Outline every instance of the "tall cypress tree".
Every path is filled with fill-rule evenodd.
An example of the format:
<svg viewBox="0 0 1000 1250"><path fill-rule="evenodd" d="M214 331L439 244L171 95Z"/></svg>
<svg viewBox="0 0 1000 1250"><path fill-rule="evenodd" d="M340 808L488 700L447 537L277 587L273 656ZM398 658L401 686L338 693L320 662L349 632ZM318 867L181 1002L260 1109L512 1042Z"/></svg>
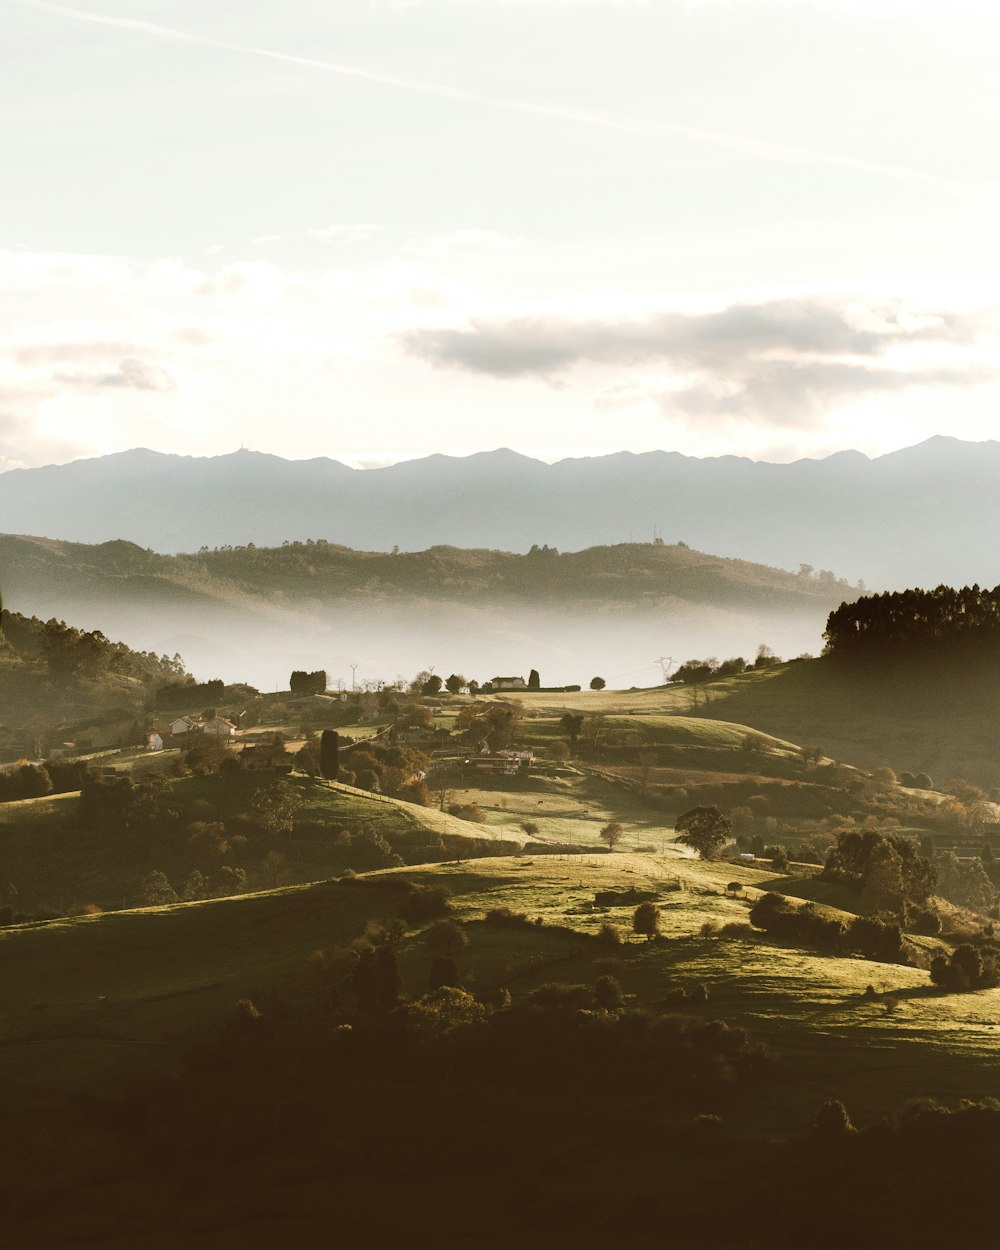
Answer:
<svg viewBox="0 0 1000 1250"><path fill-rule="evenodd" d="M319 765L322 778L329 780L336 780L339 769L339 736L337 732L332 730L324 730L321 737L320 746L320 758Z"/></svg>

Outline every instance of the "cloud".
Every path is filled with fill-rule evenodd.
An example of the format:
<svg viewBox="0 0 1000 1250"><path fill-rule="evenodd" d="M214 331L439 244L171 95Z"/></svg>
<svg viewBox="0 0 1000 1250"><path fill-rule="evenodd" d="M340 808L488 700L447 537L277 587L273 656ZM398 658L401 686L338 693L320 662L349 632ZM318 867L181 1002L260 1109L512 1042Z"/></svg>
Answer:
<svg viewBox="0 0 1000 1250"><path fill-rule="evenodd" d="M665 417L676 417L696 425L705 419L723 417L779 426L802 425L843 404L871 395L894 393L915 386L967 386L995 381L998 372L981 369L934 369L913 373L858 364L823 361L761 363L741 378L714 378L678 379L661 375L646 376L636 375L600 391L595 401L599 411L609 412L651 405Z"/></svg>
<svg viewBox="0 0 1000 1250"><path fill-rule="evenodd" d="M555 315L471 319L465 326L414 329L402 337L407 350L434 365L503 378L534 376L550 382L576 365L600 365L633 368L655 364L664 372L629 377L600 391L597 405L604 410L652 402L662 411L697 418L712 413L777 423L799 420L860 396L920 385L973 385L996 379L997 371L977 364L969 351L992 324L990 317L876 305L819 297L735 304L707 313L660 311L629 317L578 317Z"/></svg>
<svg viewBox="0 0 1000 1250"><path fill-rule="evenodd" d="M168 373L160 367L134 357L125 357L113 371L99 374L86 374L58 373L54 375L55 380L66 384L102 387L124 388L158 392L166 392L174 389L175 383Z"/></svg>
<svg viewBox="0 0 1000 1250"><path fill-rule="evenodd" d="M309 229L306 233L310 237L325 243L348 243L365 241L381 233L383 227L370 223L335 223L325 227Z"/></svg>
<svg viewBox="0 0 1000 1250"><path fill-rule="evenodd" d="M504 252L522 246L521 240L497 231L481 228L469 228L461 230L428 236L416 240L407 246L405 251L412 255L428 257L439 257L461 252L475 251L486 252Z"/></svg>
<svg viewBox="0 0 1000 1250"><path fill-rule="evenodd" d="M121 341L58 341L54 342L21 345L12 349L12 355L19 364L28 366L60 363L68 361L89 360L128 355L136 350L133 346Z"/></svg>
<svg viewBox="0 0 1000 1250"><path fill-rule="evenodd" d="M665 311L627 318L579 318L551 315L471 320L466 327L418 329L404 338L408 350L432 363L505 377L548 373L582 362L633 364L653 360L669 360L681 366L705 366L776 352L877 355L894 343L932 339L960 341L973 337L976 328L950 313L907 321L899 311L857 308L820 298L780 300L764 304L736 304L718 311L700 314Z"/></svg>

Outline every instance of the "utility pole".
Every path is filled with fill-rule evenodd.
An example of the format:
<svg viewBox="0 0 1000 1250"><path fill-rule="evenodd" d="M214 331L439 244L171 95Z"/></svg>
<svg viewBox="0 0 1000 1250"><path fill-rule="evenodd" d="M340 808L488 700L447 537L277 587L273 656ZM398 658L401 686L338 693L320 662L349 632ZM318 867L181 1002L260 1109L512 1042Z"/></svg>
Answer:
<svg viewBox="0 0 1000 1250"><path fill-rule="evenodd" d="M668 657L660 656L656 662L660 665L663 680L662 684L667 685L669 681L669 675L673 665L673 657Z"/></svg>
<svg viewBox="0 0 1000 1250"><path fill-rule="evenodd" d="M356 671L359 666L359 663L352 663L348 666L350 666L352 670L352 691L356 691Z"/></svg>

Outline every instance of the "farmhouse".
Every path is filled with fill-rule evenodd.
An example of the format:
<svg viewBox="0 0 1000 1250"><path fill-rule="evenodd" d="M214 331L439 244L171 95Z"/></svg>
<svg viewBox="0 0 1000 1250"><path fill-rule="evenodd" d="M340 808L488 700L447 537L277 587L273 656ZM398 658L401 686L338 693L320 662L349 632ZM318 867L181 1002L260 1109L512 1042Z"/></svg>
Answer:
<svg viewBox="0 0 1000 1250"><path fill-rule="evenodd" d="M527 684L522 676L498 676L492 678L489 684L493 690L524 690L528 689Z"/></svg>
<svg viewBox="0 0 1000 1250"><path fill-rule="evenodd" d="M223 740L230 740L235 738L237 730L235 724L227 719L216 716L200 724L201 733Z"/></svg>
<svg viewBox="0 0 1000 1250"><path fill-rule="evenodd" d="M534 761L534 753L529 750L504 750L493 752L485 752L468 758L464 761L465 767L478 774L497 775L512 777L526 771Z"/></svg>
<svg viewBox="0 0 1000 1250"><path fill-rule="evenodd" d="M163 738L159 732L154 731L147 734L147 749L151 751L159 751L163 749L164 745Z"/></svg>
<svg viewBox="0 0 1000 1250"><path fill-rule="evenodd" d="M391 740L398 744L418 744L433 741L437 731L433 726L417 725L394 726L391 732Z"/></svg>
<svg viewBox="0 0 1000 1250"><path fill-rule="evenodd" d="M183 716L172 721L169 727L169 731L172 736L178 736L197 731L200 725L200 721L194 718L187 716Z"/></svg>

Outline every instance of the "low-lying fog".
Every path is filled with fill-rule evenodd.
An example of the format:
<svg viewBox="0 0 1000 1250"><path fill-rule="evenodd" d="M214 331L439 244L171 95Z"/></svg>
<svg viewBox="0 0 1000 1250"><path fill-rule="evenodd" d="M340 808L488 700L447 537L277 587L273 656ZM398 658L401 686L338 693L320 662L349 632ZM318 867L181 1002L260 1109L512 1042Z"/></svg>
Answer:
<svg viewBox="0 0 1000 1250"><path fill-rule="evenodd" d="M287 689L290 671L326 669L331 684L352 682L352 664L356 664L355 682L390 681L428 668L445 678L453 672L483 682L497 675L522 675L538 668L543 685L586 684L598 674L613 688L652 686L662 681L659 657L672 658L674 666L690 658L742 656L751 662L762 642L783 658L821 651L825 611L797 615L742 612L679 603L650 610L580 604L553 607L390 602L368 607L352 604L333 609L309 604L260 607L251 611L216 605L162 606L145 603L49 601L10 603L11 609L45 618L56 616L79 628L96 629L139 650L181 654L189 671L201 680L245 681L263 691Z"/></svg>

